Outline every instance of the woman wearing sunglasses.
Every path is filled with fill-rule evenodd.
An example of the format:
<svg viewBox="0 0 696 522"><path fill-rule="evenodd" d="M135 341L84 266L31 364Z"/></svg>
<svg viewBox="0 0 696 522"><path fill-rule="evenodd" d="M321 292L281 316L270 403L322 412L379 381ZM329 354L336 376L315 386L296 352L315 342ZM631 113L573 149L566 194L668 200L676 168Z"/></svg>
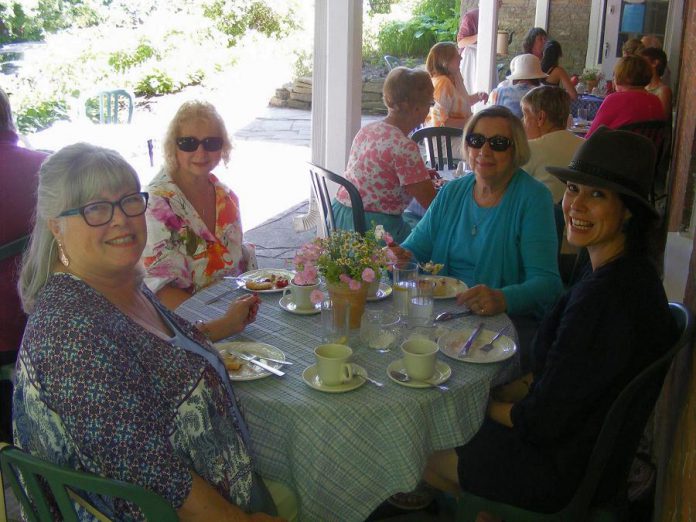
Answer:
<svg viewBox="0 0 696 522"><path fill-rule="evenodd" d="M143 258L147 273L146 284L167 307L173 309L196 292L226 275L234 276L257 267L253 245L244 244L239 206L237 196L211 173L222 159L226 164L229 159L231 145L223 120L211 104L201 101L188 101L181 106L168 127L163 144L165 165L147 188L151 198L147 213L148 241ZM213 340L219 340L240 331L250 316L256 312L259 300L252 295L233 302L225 316L199 326Z"/></svg>
<svg viewBox="0 0 696 522"><path fill-rule="evenodd" d="M526 136L520 120L505 107L491 106L473 115L464 131L463 154L474 173L448 183L440 192L428 211L396 253L401 258L413 256L420 262L432 261L444 264L444 273L464 281L470 288L458 296L458 301L479 315L510 314L518 327L530 323L530 328L522 328L521 338L526 330L533 331L535 322L554 304L562 289L557 264L557 240L551 195L547 188L519 168L529 160L530 154Z"/></svg>
<svg viewBox="0 0 696 522"><path fill-rule="evenodd" d="M86 144L75 144L56 152L41 166L35 224L21 273L19 288L24 310L30 315L19 353L14 401L14 442L29 453L56 464L143 486L170 501L182 520L279 520L266 514L276 511L263 484L254 471L248 431L221 358L198 330L165 308L142 283L141 255L147 239L145 216L148 196L141 191L136 171L116 152ZM132 504L90 496L89 501L111 519L140 519L142 515Z"/></svg>

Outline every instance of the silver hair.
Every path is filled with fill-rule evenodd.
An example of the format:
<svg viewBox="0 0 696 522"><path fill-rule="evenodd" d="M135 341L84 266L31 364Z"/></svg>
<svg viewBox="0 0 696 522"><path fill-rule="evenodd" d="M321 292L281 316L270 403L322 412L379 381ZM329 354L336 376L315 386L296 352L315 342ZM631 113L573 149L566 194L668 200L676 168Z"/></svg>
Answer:
<svg viewBox="0 0 696 522"><path fill-rule="evenodd" d="M208 102L199 100L191 100L183 103L177 111L174 117L170 123L165 134L163 143L164 165L164 170L171 175L179 168L176 156L177 147L176 143L182 124L194 120L205 120L216 124L219 130L220 137L224 138L221 156L224 163L227 166L232 148L232 144L226 129L224 121L213 105Z"/></svg>
<svg viewBox="0 0 696 522"><path fill-rule="evenodd" d="M484 118L500 118L504 119L508 122L512 136L513 148L513 169L517 169L529 161L531 154L526 134L523 126L521 120L506 107L499 105L492 105L476 113L468 120L463 133L464 138L473 131L478 121ZM464 158L468 157L468 147L466 143L466 139L462 139L462 153Z"/></svg>
<svg viewBox="0 0 696 522"><path fill-rule="evenodd" d="M9 131L16 132L16 129L14 123L10 104L8 95L0 88L0 131Z"/></svg>
<svg viewBox="0 0 696 522"><path fill-rule="evenodd" d="M57 261L57 250L54 246L55 239L49 226L49 220L58 218L59 214L66 210L79 207L101 197L101 193L122 191L126 186L132 186L134 192L141 191L140 184L136 171L118 152L86 143L77 143L63 148L49 157L40 167L34 223L29 246L24 255L18 286L23 308L26 313L31 313L34 307L37 295L47 282Z"/></svg>

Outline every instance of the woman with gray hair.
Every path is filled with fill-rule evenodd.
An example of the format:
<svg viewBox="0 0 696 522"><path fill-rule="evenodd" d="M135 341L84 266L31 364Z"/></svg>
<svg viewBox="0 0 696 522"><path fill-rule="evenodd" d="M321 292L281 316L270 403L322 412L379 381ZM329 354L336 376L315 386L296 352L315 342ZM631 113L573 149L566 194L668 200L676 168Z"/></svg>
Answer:
<svg viewBox="0 0 696 522"><path fill-rule="evenodd" d="M414 257L420 262L431 261L444 264L443 274L463 280L470 288L457 296L457 301L479 315L510 314L514 320L528 316L538 319L552 306L562 289L557 264L557 243L552 201L549 191L520 168L529 158L528 143L520 120L505 107L493 106L474 114L465 127L463 153L474 173L449 182L444 186L424 217L401 246L393 248L397 256L405 260Z"/></svg>
<svg viewBox="0 0 696 522"><path fill-rule="evenodd" d="M117 152L82 143L66 147L51 156L41 167L36 214L30 245L23 262L19 286L23 307L30 316L19 353L14 401L14 431L16 444L30 453L56 464L139 485L156 492L172 503L181 520L220 519L251 520L278 520L265 514L244 515L256 511L274 513L273 503L255 471L248 433L222 360L200 331L165 308L142 283L141 255L148 235L144 216L148 200L133 169ZM130 503L88 495L91 503L111 518L138 519L142 514ZM256 319L252 306L239 326Z"/></svg>
<svg viewBox="0 0 696 522"><path fill-rule="evenodd" d="M148 241L144 254L144 263L147 271L146 284L166 306L173 309L196 292L227 275L235 276L257 266L253 245L244 244L238 198L229 188L222 184L212 172L222 160L226 164L229 159L231 144L222 118L211 104L203 101L188 101L181 106L170 123L164 139L165 166L147 188L150 195L150 204L147 211ZM215 340L229 336L228 319L223 318L203 324L202 328L205 333Z"/></svg>

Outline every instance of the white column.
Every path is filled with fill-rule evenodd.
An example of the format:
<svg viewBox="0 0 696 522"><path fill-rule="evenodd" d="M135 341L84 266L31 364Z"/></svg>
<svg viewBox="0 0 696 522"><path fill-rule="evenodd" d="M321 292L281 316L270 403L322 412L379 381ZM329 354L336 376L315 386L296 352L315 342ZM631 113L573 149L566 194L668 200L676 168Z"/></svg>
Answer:
<svg viewBox="0 0 696 522"><path fill-rule="evenodd" d="M549 0L536 0L536 7L535 20L534 27L539 27L547 31L548 31L549 10L550 2Z"/></svg>
<svg viewBox="0 0 696 522"><path fill-rule="evenodd" d="M353 139L360 127L362 80L362 0L315 0L315 13L312 100L312 127L311 154L312 162L336 173L342 175L344 171ZM296 230L307 230L316 224L316 202L311 201L309 215L296 217L294 224ZM309 173L307 179L309 187Z"/></svg>
<svg viewBox="0 0 696 522"><path fill-rule="evenodd" d="M489 92L497 85L496 56L497 25L498 13L498 9L497 2L487 0L479 1L479 18L477 48L477 58L476 91L484 91Z"/></svg>

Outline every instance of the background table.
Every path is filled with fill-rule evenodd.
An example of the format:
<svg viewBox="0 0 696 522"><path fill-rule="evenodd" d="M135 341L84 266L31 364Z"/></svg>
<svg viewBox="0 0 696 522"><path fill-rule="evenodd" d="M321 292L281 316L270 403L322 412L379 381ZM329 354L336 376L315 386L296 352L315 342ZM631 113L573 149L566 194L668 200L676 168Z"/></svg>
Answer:
<svg viewBox="0 0 696 522"><path fill-rule="evenodd" d="M439 358L452 368L448 391L408 388L391 381L386 374L388 364L400 357L400 350L380 353L360 345L352 338L353 362L366 369L369 376L386 384L382 389L368 383L353 391L337 394L320 392L309 387L302 379L302 371L315 362L313 351L321 342L320 315L302 316L288 313L278 306L281 293L263 295L257 321L234 339L264 342L283 350L293 365L284 367L285 376L233 383L249 426L254 451L261 475L283 482L297 493L299 505L299 521L364 521L376 507L393 493L414 489L420 479L428 455L434 451L462 445L474 435L483 422L490 384L506 380L518 371L516 357L500 363L482 365L459 362L439 354ZM191 321L219 316L242 290L208 306L203 303L234 285L225 281L202 291L181 305L176 312ZM505 314L484 319L487 328L497 330L510 323ZM483 319L473 317L443 323L449 329L461 328ZM436 301L436 312L456 307L454 299ZM367 308L392 309L392 298L368 304Z"/></svg>
<svg viewBox="0 0 696 522"><path fill-rule="evenodd" d="M588 109L588 119L593 120L602 103L605 98L592 95L584 94L579 94L576 100L572 101L570 110L573 118L578 118L578 109L583 108Z"/></svg>

